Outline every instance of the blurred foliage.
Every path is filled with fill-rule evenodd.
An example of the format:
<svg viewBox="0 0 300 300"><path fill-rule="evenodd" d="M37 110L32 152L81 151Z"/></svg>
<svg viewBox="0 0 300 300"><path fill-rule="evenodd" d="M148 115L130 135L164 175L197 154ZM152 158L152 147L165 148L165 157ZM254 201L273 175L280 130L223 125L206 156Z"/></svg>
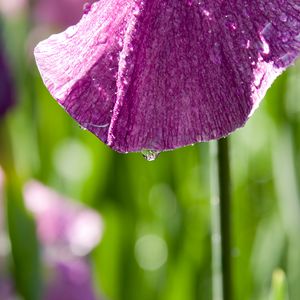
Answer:
<svg viewBox="0 0 300 300"><path fill-rule="evenodd" d="M285 274L282 270L279 269L274 271L273 276L272 283L272 287L269 300L287 300L289 299L288 294L287 284Z"/></svg>
<svg viewBox="0 0 300 300"><path fill-rule="evenodd" d="M7 210L7 221L10 238L13 261L14 261L13 271L16 287L24 299L33 300L37 300L41 299L41 273L39 255L39 249L33 220L26 211L23 203L22 188L17 180L10 180L6 190L7 190Z"/></svg>
<svg viewBox="0 0 300 300"><path fill-rule="evenodd" d="M51 97L44 86L38 73L32 55L33 30L25 14L15 19L5 19L5 45L8 50L15 77L18 104L6 117L7 126L0 129L10 139L14 168L23 183L34 177L56 190L96 209L104 217L105 227L103 240L90 257L93 268L94 285L99 293L112 300L158 299L165 300L211 300L211 278L209 148L205 143L161 154L155 162L148 162L139 154L120 155L107 148L90 133L82 130L61 108ZM236 300L284 299L283 291L288 285L290 299L300 299L300 210L299 193L300 171L300 121L300 67L295 66L281 76L272 87L257 111L244 128L231 135L231 163L233 183L233 197L232 216L233 240L232 261L234 269L234 291ZM14 274L18 289L25 300L39 299L40 277L39 273L38 248L32 221L23 208L19 179L7 186L7 219L12 248L12 255L16 266ZM270 291L273 271L278 268L284 269L287 279L282 272L275 271L271 296ZM7 145L1 144L0 153Z"/></svg>

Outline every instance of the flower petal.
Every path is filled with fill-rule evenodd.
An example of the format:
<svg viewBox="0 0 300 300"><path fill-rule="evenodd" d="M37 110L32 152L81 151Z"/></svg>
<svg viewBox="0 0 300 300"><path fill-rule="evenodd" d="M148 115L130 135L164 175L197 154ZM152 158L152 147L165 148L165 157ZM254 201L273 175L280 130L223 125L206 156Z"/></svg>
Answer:
<svg viewBox="0 0 300 300"><path fill-rule="evenodd" d="M140 1L111 0L95 2L90 13L84 16L79 24L58 35L53 36L38 45L35 51L37 62L45 83L52 94L67 111L73 117L84 127L90 130L111 147L119 152L138 151L148 149L161 151L175 148L198 142L219 138L244 125L257 106L276 77L298 57L300 49L300 6L297 0L247 1L242 0L230 1L214 0L198 1L194 0Z"/></svg>
<svg viewBox="0 0 300 300"><path fill-rule="evenodd" d="M75 26L69 27L65 32L52 36L38 45L35 50L35 54L36 60L45 84L51 93L66 110L73 117L84 127L92 130L101 139L105 142L107 141L108 129L116 99L116 76L118 68L118 62L119 54L122 48L122 32L125 28L126 24L124 20L130 9L130 4L125 0L111 1L101 1L93 5L90 12L83 16L82 20Z"/></svg>

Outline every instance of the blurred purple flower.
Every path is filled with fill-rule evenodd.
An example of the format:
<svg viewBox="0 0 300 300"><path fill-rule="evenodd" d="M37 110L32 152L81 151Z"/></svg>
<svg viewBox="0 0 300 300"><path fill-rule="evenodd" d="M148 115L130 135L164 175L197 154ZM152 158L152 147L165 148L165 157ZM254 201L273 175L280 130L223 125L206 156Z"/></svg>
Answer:
<svg viewBox="0 0 300 300"><path fill-rule="evenodd" d="M92 272L89 264L87 258L82 256L86 255L99 243L102 232L102 222L100 217L96 212L61 196L50 189L35 181L31 181L26 185L24 193L26 206L33 214L36 220L38 229L38 236L42 245L44 255L43 260L49 275L45 284L45 289L43 300L99 300L93 289L91 276ZM0 167L0 299L11 300L17 299L15 289L9 275L3 272L5 268L4 264L7 260L9 252L8 242L4 228L2 195L4 175Z"/></svg>
<svg viewBox="0 0 300 300"><path fill-rule="evenodd" d="M13 17L17 15L26 7L28 0L8 0L10 1L4 0L0 0L0 12L7 17Z"/></svg>
<svg viewBox="0 0 300 300"><path fill-rule="evenodd" d="M38 236L41 242L45 260L50 275L47 281L45 291L44 300L91 300L98 299L93 291L91 275L91 269L85 256L98 244L101 238L103 225L99 214L92 210L70 200L60 195L38 182L33 181L26 184L24 193L25 199L25 204L28 210L32 212L37 224Z"/></svg>
<svg viewBox="0 0 300 300"><path fill-rule="evenodd" d="M77 23L81 16L84 11L85 7L87 7L92 3L97 0L90 0L86 1L80 0L37 0L34 9L34 13L35 19L38 24L45 24L50 25L56 27L66 27Z"/></svg>
<svg viewBox="0 0 300 300"><path fill-rule="evenodd" d="M1 278L0 276L0 299L7 300L16 300L17 298L16 296L14 287L12 283L9 279Z"/></svg>
<svg viewBox="0 0 300 300"><path fill-rule="evenodd" d="M81 126L91 131L112 148L120 152L139 151L146 149L161 151L222 137L244 125L255 109L276 77L298 57L300 48L300 1L292 0L287 1L277 0L230 1L212 0L201 1L195 0L152 0L101 0L93 5L89 13L85 15L77 25L40 43L35 50L36 61L45 84L53 96Z"/></svg>
<svg viewBox="0 0 300 300"><path fill-rule="evenodd" d="M68 255L81 256L87 255L99 242L101 238L103 225L100 215L94 211L63 197L35 180L26 184L25 189L25 204L28 210L32 212L36 219L39 238L46 249L50 249L50 253L59 254L64 253Z"/></svg>
<svg viewBox="0 0 300 300"><path fill-rule="evenodd" d="M11 73L7 62L7 58L4 52L3 45L2 46L1 36L0 37L0 119L14 103L15 100L14 95L14 91ZM1 31L0 34L1 35Z"/></svg>
<svg viewBox="0 0 300 300"><path fill-rule="evenodd" d="M91 273L90 267L86 261L82 259L75 259L67 261L58 261L52 264L53 271L52 276L49 281L46 288L44 300L92 300L97 299L93 291Z"/></svg>
<svg viewBox="0 0 300 300"><path fill-rule="evenodd" d="M33 16L35 22L39 25L47 25L52 27L56 27L63 28L74 24L78 22L82 15L84 11L89 5L98 0L33 0L35 1L27 0L0 0L0 12L4 15L9 18L18 16L22 12L30 6L30 12Z"/></svg>

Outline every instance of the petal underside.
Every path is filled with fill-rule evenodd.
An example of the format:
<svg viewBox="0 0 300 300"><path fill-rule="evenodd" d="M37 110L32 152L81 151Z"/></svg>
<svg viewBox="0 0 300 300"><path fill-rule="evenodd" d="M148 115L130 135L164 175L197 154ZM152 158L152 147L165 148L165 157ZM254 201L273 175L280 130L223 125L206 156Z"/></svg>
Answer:
<svg viewBox="0 0 300 300"><path fill-rule="evenodd" d="M35 50L36 60L45 83L52 95L80 125L91 131L112 148L120 152L140 151L146 149L161 151L168 150L203 141L220 138L244 125L257 106L276 77L298 57L300 49L300 2L293 0L253 1L237 0L233 1L213 0L200 1L186 0L153 0L139 1L115 0L105 1L101 0L93 5L91 11L75 26L40 43Z"/></svg>

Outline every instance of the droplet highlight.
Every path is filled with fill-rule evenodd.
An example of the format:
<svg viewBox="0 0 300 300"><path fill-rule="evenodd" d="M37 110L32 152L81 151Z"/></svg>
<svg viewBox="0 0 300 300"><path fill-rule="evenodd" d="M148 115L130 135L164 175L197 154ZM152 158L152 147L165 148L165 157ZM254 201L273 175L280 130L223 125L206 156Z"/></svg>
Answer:
<svg viewBox="0 0 300 300"><path fill-rule="evenodd" d="M144 149L146 150L142 150L141 152L144 158L148 161L153 161L157 158L160 153L159 151L154 150L150 150Z"/></svg>

